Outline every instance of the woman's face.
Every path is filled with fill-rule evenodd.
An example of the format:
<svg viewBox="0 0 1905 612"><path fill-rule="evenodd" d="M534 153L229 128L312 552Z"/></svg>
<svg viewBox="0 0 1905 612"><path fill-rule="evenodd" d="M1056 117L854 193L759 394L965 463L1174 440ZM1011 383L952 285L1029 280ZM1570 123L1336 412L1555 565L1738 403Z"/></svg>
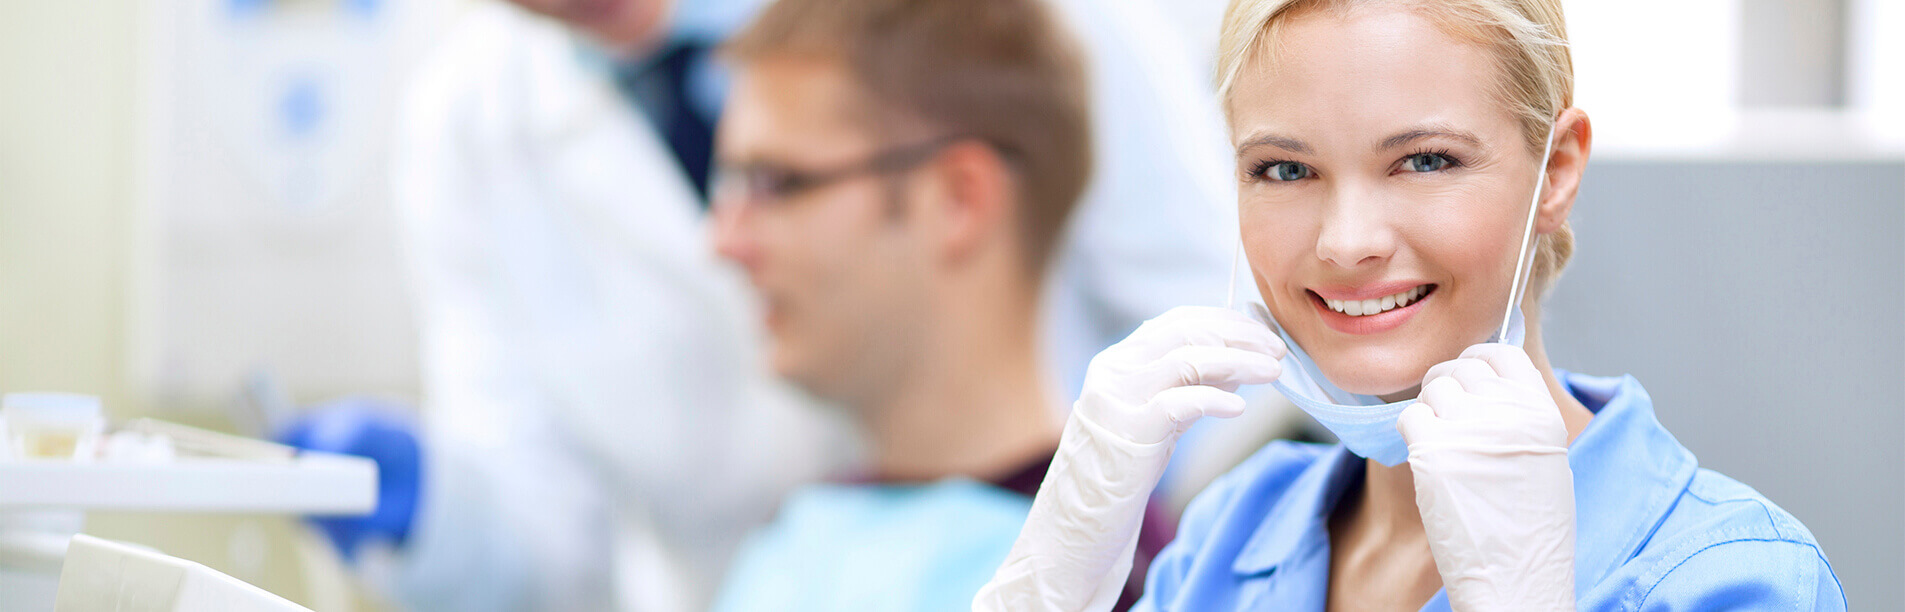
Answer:
<svg viewBox="0 0 1905 612"><path fill-rule="evenodd" d="M1377 5L1344 13L1316 12L1286 23L1274 58L1255 57L1241 69L1229 100L1239 181L1239 216L1247 257L1269 310L1333 383L1352 393L1387 396L1411 395L1426 369L1488 339L1501 323L1540 162L1508 107L1491 94L1501 75L1487 50L1444 33L1429 19L1403 7Z"/></svg>

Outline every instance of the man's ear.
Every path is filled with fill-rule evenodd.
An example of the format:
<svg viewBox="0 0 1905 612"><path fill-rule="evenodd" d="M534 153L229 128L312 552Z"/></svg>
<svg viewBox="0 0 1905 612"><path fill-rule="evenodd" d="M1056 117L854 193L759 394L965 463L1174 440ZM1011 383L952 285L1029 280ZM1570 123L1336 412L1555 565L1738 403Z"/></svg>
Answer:
<svg viewBox="0 0 1905 612"><path fill-rule="evenodd" d="M981 141L968 139L956 142L943 149L933 162L940 189L937 229L934 233L946 261L960 261L971 257L993 241L1009 237L1010 219L1016 205L1015 181L1009 166L996 150Z"/></svg>
<svg viewBox="0 0 1905 612"><path fill-rule="evenodd" d="M1591 122L1585 112L1577 108L1570 108L1562 112L1556 123L1555 143L1547 167L1547 182L1539 206L1536 231L1544 235L1556 232L1569 217L1588 163L1591 150L1592 134Z"/></svg>

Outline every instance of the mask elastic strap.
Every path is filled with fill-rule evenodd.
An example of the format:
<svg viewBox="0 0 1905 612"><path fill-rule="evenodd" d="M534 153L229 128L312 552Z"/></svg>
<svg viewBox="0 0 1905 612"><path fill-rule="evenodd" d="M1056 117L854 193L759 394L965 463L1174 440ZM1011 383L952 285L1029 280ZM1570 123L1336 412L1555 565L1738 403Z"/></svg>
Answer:
<svg viewBox="0 0 1905 612"><path fill-rule="evenodd" d="M1532 231L1537 214L1539 202L1544 190L1546 170L1552 150L1556 124L1552 125L1544 145L1544 151L1538 175L1537 185L1532 197L1521 241L1509 298L1499 333L1498 338L1507 338L1513 314L1518 307L1526 288L1529 275L1524 272L1524 266L1529 264L1528 260L1531 255L1529 245L1533 235Z"/></svg>
<svg viewBox="0 0 1905 612"><path fill-rule="evenodd" d="M1234 309L1235 304L1236 286L1236 276L1241 249L1241 235L1233 246L1233 255L1230 265L1230 269L1227 293L1225 303L1225 309Z"/></svg>

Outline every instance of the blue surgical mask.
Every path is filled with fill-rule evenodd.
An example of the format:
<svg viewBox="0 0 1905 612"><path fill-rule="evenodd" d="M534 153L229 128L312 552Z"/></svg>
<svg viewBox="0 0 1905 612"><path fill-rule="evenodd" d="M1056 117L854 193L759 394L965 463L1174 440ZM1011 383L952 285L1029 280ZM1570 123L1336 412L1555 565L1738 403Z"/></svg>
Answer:
<svg viewBox="0 0 1905 612"><path fill-rule="evenodd" d="M1272 386L1331 432L1353 453L1389 466L1401 464L1408 459L1407 445L1396 426L1399 415L1414 399L1385 403L1379 397L1349 393L1332 384L1322 373L1313 360L1260 303L1251 303L1248 313L1276 331L1289 349L1282 361L1282 375ZM1525 334L1525 320L1518 305L1525 291L1532 267L1533 225L1552 148L1554 129L1551 125L1525 226L1508 303L1501 327L1487 340L1521 347ZM1238 256L1234 255L1228 300L1234 302Z"/></svg>

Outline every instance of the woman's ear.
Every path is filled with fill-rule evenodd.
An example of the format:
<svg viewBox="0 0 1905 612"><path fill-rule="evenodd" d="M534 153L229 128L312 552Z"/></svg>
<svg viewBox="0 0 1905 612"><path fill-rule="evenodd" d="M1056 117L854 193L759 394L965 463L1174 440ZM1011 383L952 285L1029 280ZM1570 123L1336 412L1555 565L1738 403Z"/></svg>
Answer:
<svg viewBox="0 0 1905 612"><path fill-rule="evenodd" d="M1590 156L1592 136L1591 124L1586 113L1580 109L1571 107L1562 112L1556 121L1555 142L1547 165L1547 183L1540 201L1536 232L1546 235L1557 231L1568 219Z"/></svg>

